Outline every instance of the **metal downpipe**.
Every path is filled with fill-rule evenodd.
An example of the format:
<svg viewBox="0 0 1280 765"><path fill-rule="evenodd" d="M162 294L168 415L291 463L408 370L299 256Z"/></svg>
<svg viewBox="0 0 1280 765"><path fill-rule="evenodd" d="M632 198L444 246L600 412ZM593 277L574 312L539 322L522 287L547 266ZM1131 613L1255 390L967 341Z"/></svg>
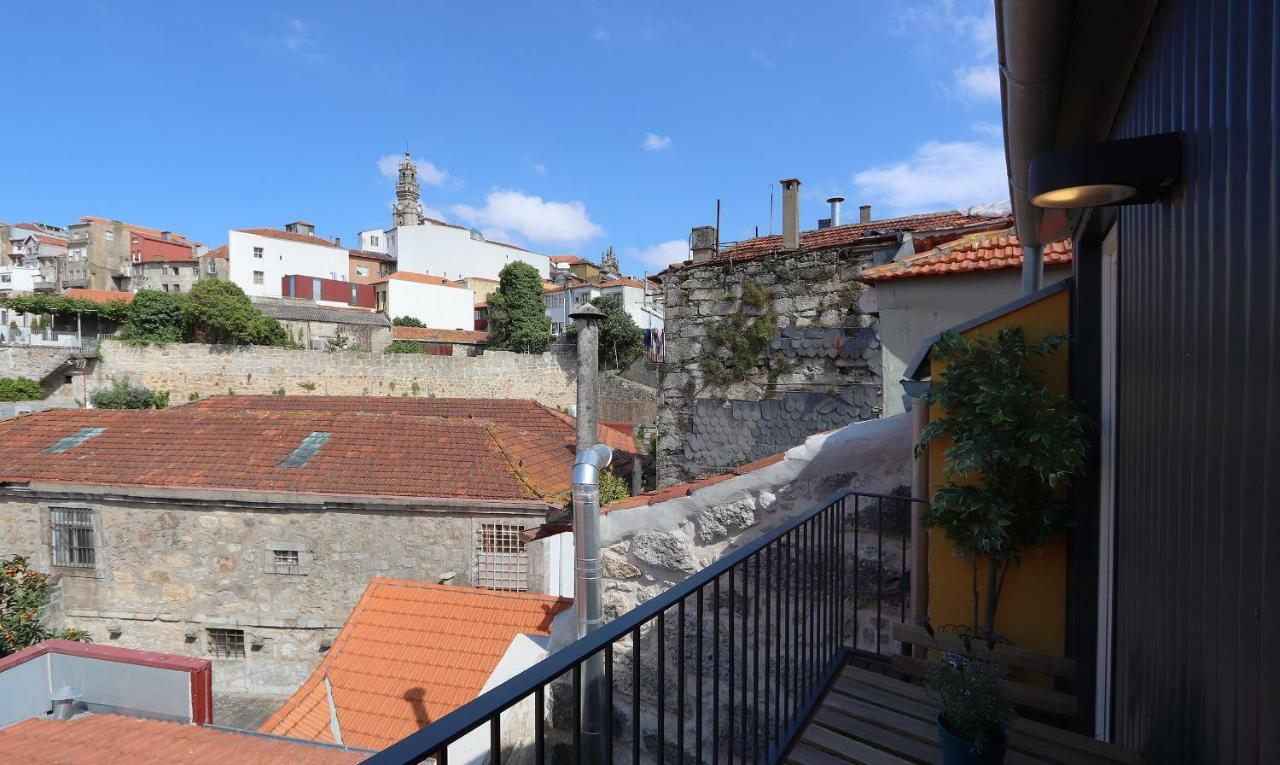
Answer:
<svg viewBox="0 0 1280 765"><path fill-rule="evenodd" d="M603 626L602 600L599 473L612 462L612 450L604 444L598 444L577 454L572 481L575 558L575 596L574 603L578 638L583 638ZM582 761L594 765L603 762L605 748L604 731L605 694L604 679L604 654L600 651L584 661L581 687L582 733L583 748Z"/></svg>

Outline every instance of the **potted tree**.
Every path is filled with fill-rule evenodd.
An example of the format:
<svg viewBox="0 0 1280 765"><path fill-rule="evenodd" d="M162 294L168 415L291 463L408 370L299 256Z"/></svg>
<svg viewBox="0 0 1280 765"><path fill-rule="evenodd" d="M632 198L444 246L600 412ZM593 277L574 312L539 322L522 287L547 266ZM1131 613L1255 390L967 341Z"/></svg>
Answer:
<svg viewBox="0 0 1280 765"><path fill-rule="evenodd" d="M939 527L971 570L972 618L964 634L967 639L986 639L994 646L999 602L1009 570L1018 563L1024 551L1041 548L1070 523L1070 512L1061 494L1084 463L1084 420L1072 410L1066 398L1051 391L1034 368L1034 362L1063 347L1067 338L1054 335L1036 343L1028 343L1020 326L1004 326L994 335L970 339L946 332L933 348L934 357L947 362L946 371L934 381L922 401L940 406L942 414L922 431L916 450L945 437L945 482L934 494L923 518L926 527ZM968 656L946 656L932 681L939 705L946 707L940 717L940 735L979 736L970 740L970 753L976 756L995 744L990 728L1000 715L985 714L978 725L943 701L969 696L977 706L973 714L1001 711L991 700L1002 669ZM988 759L950 760L946 762L1000 762Z"/></svg>
<svg viewBox="0 0 1280 765"><path fill-rule="evenodd" d="M968 656L944 653L939 647L943 659L930 665L926 680L926 688L931 700L940 709L937 721L940 747L945 765L998 765L1003 762L1007 747L1006 725L1013 713L1012 706L999 692L998 682L1005 674L1005 669L998 664ZM930 637L934 635L933 629L926 619L924 626ZM989 647L994 647L996 640L994 635L988 639ZM966 650L971 650L969 640L966 636Z"/></svg>

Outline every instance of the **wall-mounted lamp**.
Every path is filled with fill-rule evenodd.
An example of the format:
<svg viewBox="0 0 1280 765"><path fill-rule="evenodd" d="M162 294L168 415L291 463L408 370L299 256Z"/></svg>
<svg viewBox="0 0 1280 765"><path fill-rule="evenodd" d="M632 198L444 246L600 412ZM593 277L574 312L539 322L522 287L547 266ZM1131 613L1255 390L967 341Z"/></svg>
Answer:
<svg viewBox="0 0 1280 765"><path fill-rule="evenodd" d="M1058 149L1034 159L1029 166L1028 191L1031 203L1037 207L1067 209L1148 203L1156 200L1181 179L1181 133L1166 133L1155 135Z"/></svg>

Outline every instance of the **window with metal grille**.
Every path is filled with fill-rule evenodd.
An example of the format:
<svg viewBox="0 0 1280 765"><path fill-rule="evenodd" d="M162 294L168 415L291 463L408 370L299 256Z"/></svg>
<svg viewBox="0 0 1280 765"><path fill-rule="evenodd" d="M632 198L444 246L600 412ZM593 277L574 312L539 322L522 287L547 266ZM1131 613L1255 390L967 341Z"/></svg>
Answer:
<svg viewBox="0 0 1280 765"><path fill-rule="evenodd" d="M245 658L245 638L244 631L239 629L217 628L207 628L208 653L215 658Z"/></svg>
<svg viewBox="0 0 1280 765"><path fill-rule="evenodd" d="M293 549L276 549L272 551L272 572L279 574L291 574L295 575L300 573L300 551Z"/></svg>
<svg viewBox="0 0 1280 765"><path fill-rule="evenodd" d="M52 549L54 566L93 567L96 563L96 553L94 541L93 511L85 508L72 508L56 507L51 509Z"/></svg>
<svg viewBox="0 0 1280 765"><path fill-rule="evenodd" d="M528 555L524 543L519 536L523 527L513 524L483 523L476 533L475 556L475 586L483 588L508 591L528 591Z"/></svg>

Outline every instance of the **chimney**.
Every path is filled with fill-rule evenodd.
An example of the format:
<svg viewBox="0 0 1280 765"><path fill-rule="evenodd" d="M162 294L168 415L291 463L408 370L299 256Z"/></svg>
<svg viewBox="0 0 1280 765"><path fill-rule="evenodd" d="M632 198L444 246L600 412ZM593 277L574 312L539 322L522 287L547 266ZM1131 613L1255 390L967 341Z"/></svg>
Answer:
<svg viewBox="0 0 1280 765"><path fill-rule="evenodd" d="M171 236L171 231L161 231L161 238L166 241L169 241Z"/></svg>
<svg viewBox="0 0 1280 765"><path fill-rule="evenodd" d="M336 236L335 236L333 240L335 245L337 246L341 246L341 244L340 237Z"/></svg>
<svg viewBox="0 0 1280 765"><path fill-rule="evenodd" d="M841 225L841 209L844 197L834 196L826 200L830 206L830 226L837 226Z"/></svg>
<svg viewBox="0 0 1280 765"><path fill-rule="evenodd" d="M859 223L867 223L871 221L871 205L867 204L859 206Z"/></svg>
<svg viewBox="0 0 1280 765"><path fill-rule="evenodd" d="M692 262L697 263L710 261L714 257L717 247L715 226L702 226L692 228L690 239L690 247L692 254Z"/></svg>
<svg viewBox="0 0 1280 765"><path fill-rule="evenodd" d="M783 190L782 234L784 250L797 250L800 246L799 203L799 188L801 182L796 178L780 180Z"/></svg>

